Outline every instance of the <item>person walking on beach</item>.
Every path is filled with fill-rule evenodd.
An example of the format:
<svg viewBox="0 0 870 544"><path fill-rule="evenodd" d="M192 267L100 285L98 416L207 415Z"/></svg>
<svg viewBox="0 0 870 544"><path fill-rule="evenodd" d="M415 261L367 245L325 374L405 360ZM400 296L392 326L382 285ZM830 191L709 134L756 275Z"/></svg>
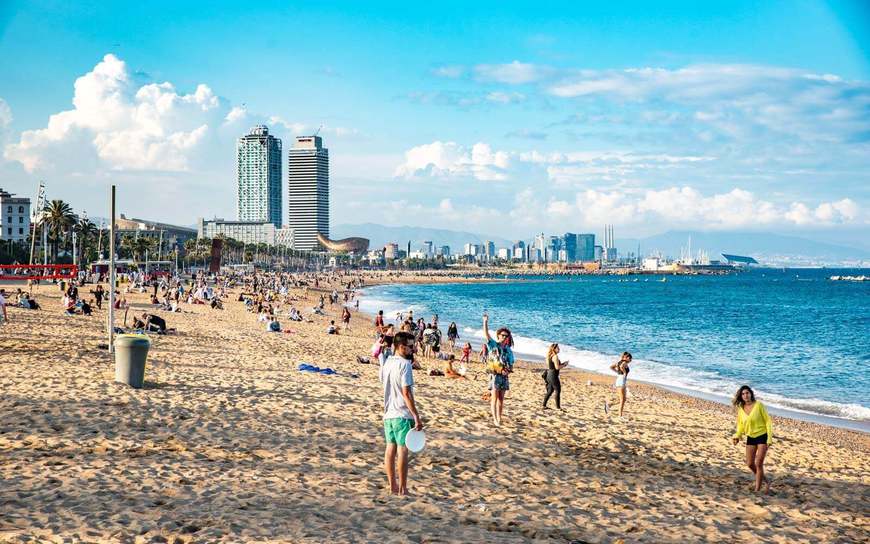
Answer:
<svg viewBox="0 0 870 544"><path fill-rule="evenodd" d="M559 358L560 346L554 342L549 348L546 359L548 367L546 373L546 394L543 403L543 409L548 409L547 404L551 396L555 393L555 398L556 408L561 410L560 398L561 392L561 384L559 374L560 370L568 365L568 361L562 362Z"/></svg>
<svg viewBox="0 0 870 544"><path fill-rule="evenodd" d="M347 306L344 306L342 312L341 317L344 327L346 331L350 331L350 327L351 313Z"/></svg>
<svg viewBox="0 0 870 544"><path fill-rule="evenodd" d="M619 417L623 416L624 407L626 400L627 377L630 370L629 366L632 360L632 355L628 352L624 352L619 361L611 366L611 370L617 373L617 377L614 386L617 391L619 399L619 409L618 413ZM607 412L607 406L605 403L605 409Z"/></svg>
<svg viewBox="0 0 870 544"><path fill-rule="evenodd" d="M487 365L487 371L490 375L489 386L491 393L490 399L493 422L496 427L500 427L503 410L505 393L509 388L509 375L513 372L514 356L512 351L513 343L512 334L508 328L502 327L496 333L496 339L491 338L488 326L489 320L488 314L484 313L483 318L483 330L489 357L489 361Z"/></svg>
<svg viewBox="0 0 870 544"><path fill-rule="evenodd" d="M374 323L375 329L377 334L383 333L384 323L383 310L379 310Z"/></svg>
<svg viewBox="0 0 870 544"><path fill-rule="evenodd" d="M770 483L764 472L763 464L769 447L772 443L773 436L771 419L762 403L756 400L753 390L747 385L743 385L738 390L733 400L737 415L736 432L732 438L734 445L738 444L742 437L746 435L746 464L755 476L754 492L759 492L764 483L766 492L769 492Z"/></svg>
<svg viewBox="0 0 870 544"><path fill-rule="evenodd" d="M456 341L459 339L458 328L455 322L451 322L447 330L448 343L450 347L451 351L454 351L456 346Z"/></svg>
<svg viewBox="0 0 870 544"><path fill-rule="evenodd" d="M423 424L416 408L413 392L413 380L412 363L416 345L415 336L406 332L398 332L393 339L393 354L385 360L379 372L384 394L384 405L383 422L386 446L384 457L384 467L392 495L406 495L408 474L408 450L405 444L406 435L411 429L422 430Z"/></svg>

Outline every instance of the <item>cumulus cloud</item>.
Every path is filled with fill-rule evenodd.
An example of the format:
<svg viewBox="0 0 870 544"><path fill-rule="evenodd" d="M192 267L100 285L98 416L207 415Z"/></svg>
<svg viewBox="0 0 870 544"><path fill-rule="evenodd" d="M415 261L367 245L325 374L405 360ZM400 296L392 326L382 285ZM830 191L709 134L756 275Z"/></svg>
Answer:
<svg viewBox="0 0 870 544"><path fill-rule="evenodd" d="M465 67L458 65L447 65L438 67L432 70L433 74L439 77L454 79L458 78L464 75L465 71Z"/></svg>
<svg viewBox="0 0 870 544"><path fill-rule="evenodd" d="M7 159L20 162L28 172L52 167L55 159L69 154L70 150L93 153L102 164L116 170L144 170L175 171L188 169L188 153L200 144L209 130L209 125L222 117L218 112L221 102L207 85L199 84L192 93L180 94L170 82L152 83L136 88L123 61L109 54L90 72L78 78L74 86L73 109L51 115L46 128L23 131L18 142L6 145L4 154Z"/></svg>
<svg viewBox="0 0 870 544"><path fill-rule="evenodd" d="M722 229L773 226L827 226L853 223L859 218L860 212L856 203L848 199L835 202L821 202L813 208L804 203L777 204L757 197L754 193L738 188L725 193L705 195L693 187L684 186L655 190L650 189L633 191L621 190L606 191L588 190L576 194L576 212L591 224L609 222L629 225L652 221L663 221L667 224Z"/></svg>
<svg viewBox="0 0 870 544"><path fill-rule="evenodd" d="M11 108L9 107L7 103L4 99L0 98L0 130L7 128L11 123L13 119Z"/></svg>
<svg viewBox="0 0 870 544"><path fill-rule="evenodd" d="M409 178L422 175L437 177L470 177L484 181L496 181L506 179L506 171L510 164L510 155L504 151L493 151L489 145L484 143L476 143L469 149L454 142L437 141L415 147L405 152L405 160L395 171L395 176Z"/></svg>

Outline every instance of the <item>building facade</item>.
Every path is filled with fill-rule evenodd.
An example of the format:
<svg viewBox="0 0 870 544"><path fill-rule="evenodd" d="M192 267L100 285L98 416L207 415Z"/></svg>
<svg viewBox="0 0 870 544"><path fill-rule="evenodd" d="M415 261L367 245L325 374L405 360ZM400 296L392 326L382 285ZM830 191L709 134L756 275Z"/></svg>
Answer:
<svg viewBox="0 0 870 544"><path fill-rule="evenodd" d="M269 134L267 126L257 125L246 135L237 140L237 168L238 190L237 217L239 221L250 222L270 222L278 229L282 225L282 192L281 187L282 141Z"/></svg>
<svg viewBox="0 0 870 544"><path fill-rule="evenodd" d="M318 249L320 245L317 239L317 233L329 238L329 165L328 150L322 146L322 139L318 136L302 136L296 138L295 144L289 151L288 174L288 226L294 230L296 249L308 251Z"/></svg>
<svg viewBox="0 0 870 544"><path fill-rule="evenodd" d="M583 262L592 262L596 260L595 253L595 234L578 234L577 237L576 261Z"/></svg>
<svg viewBox="0 0 870 544"><path fill-rule="evenodd" d="M176 248L183 254L185 241L197 238L198 233L196 229L135 218L127 218L123 213L115 221L116 232L119 238L128 235L138 238L143 237L152 238L156 244L156 253L161 257L173 252Z"/></svg>
<svg viewBox="0 0 870 544"><path fill-rule="evenodd" d="M26 240L29 234L31 222L30 221L30 199L26 197L18 197L0 188L0 223L0 240L6 242L10 241L19 242Z"/></svg>
<svg viewBox="0 0 870 544"><path fill-rule="evenodd" d="M198 238L214 238L220 235L247 244L257 244L262 243L275 246L277 231L286 229L277 229L273 223L269 222L229 221L221 219L205 220L201 217L198 221Z"/></svg>

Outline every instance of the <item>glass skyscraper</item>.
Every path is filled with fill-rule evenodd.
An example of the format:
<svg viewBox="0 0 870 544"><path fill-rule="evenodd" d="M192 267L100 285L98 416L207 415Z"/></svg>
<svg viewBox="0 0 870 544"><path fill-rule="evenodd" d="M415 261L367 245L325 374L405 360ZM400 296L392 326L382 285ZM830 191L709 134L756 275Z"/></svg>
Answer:
<svg viewBox="0 0 870 544"><path fill-rule="evenodd" d="M267 126L257 125L251 129L250 133L237 140L237 160L238 192L237 213L239 221L273 223L277 229L282 226L282 193L281 189L282 167L282 141L269 134Z"/></svg>
<svg viewBox="0 0 870 544"><path fill-rule="evenodd" d="M308 251L318 249L317 233L329 237L329 163L328 150L322 146L322 139L318 136L299 136L289 152L288 175L288 226L294 230L295 249Z"/></svg>

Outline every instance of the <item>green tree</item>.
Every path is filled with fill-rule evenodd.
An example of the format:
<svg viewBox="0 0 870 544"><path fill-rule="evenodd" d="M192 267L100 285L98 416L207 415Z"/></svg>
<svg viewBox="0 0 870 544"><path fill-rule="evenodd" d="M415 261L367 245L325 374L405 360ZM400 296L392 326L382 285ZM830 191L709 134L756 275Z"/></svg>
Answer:
<svg viewBox="0 0 870 544"><path fill-rule="evenodd" d="M57 262L58 254L62 246L65 246L72 228L77 223L77 218L69 204L66 203L61 200L53 200L47 204L43 210L45 214L44 222L48 229L49 241L52 248L52 261Z"/></svg>

